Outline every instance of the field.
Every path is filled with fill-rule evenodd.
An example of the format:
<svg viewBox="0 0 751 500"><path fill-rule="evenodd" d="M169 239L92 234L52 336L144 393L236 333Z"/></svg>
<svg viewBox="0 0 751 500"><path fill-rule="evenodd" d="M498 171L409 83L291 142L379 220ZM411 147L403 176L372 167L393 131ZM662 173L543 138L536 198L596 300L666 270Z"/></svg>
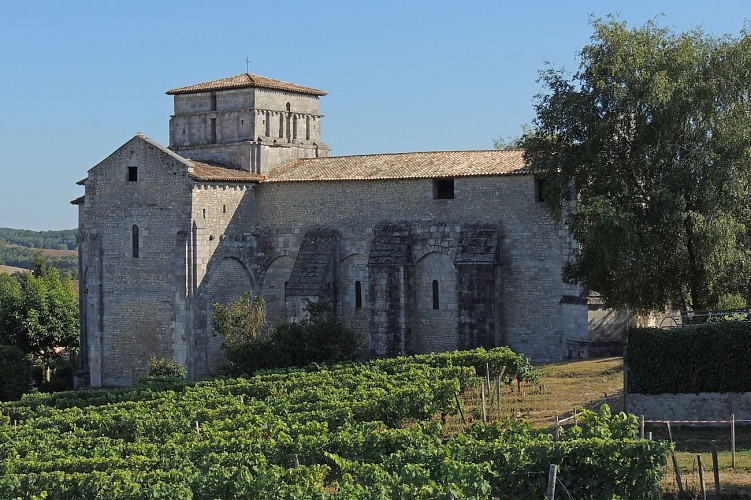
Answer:
<svg viewBox="0 0 751 500"><path fill-rule="evenodd" d="M77 250L49 249L51 248L41 248L39 249L31 249L31 251L35 251L40 250L43 255L50 257L73 257L77 256L78 252ZM10 244L5 245L1 245L5 248L23 250L29 250L29 248L18 245Z"/></svg>
<svg viewBox="0 0 751 500"><path fill-rule="evenodd" d="M297 498L449 498L542 498L546 487L548 463L559 463L561 482L575 498L609 498L614 494L631 498L652 498L648 484L659 477L667 498L676 498L677 489L672 467L664 454L668 437L664 427L647 427L654 441L622 439L638 433L638 419L622 421L598 411L605 401L614 414L621 409L622 358L564 362L537 366L538 380L524 359L504 350L408 358L280 371L245 379L228 379L196 384L160 379L144 379L131 390L87 391L34 396L0 406L0 489L25 498L46 491L49 498L73 498L69 492L103 498L144 498L190 496L196 498L274 496ZM694 498L699 490L696 454L702 454L707 489L713 489L711 443L716 441L723 498L751 498L751 431L738 427L736 467L732 469L728 428L672 427L678 459L687 490ZM553 441L555 417L562 421L561 441ZM495 374L502 372L500 413ZM643 457L631 463L626 456Z"/></svg>
<svg viewBox="0 0 751 500"><path fill-rule="evenodd" d="M21 268L19 267L0 265L0 273L4 273L13 274L21 272L25 272L29 270L27 269Z"/></svg>
<svg viewBox="0 0 751 500"><path fill-rule="evenodd" d="M168 379L142 379L133 389L84 391L28 396L20 402L0 404L0 491L8 498L151 498L544 498L551 464L559 464L557 484L574 498L654 498L653 488L662 481L669 446L659 441L637 440L638 420L591 412L578 415L579 429L565 429L557 442L546 428L533 429L523 421L524 414L547 413L536 404L555 401L553 376L539 380L526 359L501 348L373 361L270 372L248 378L216 380L194 384ZM481 383L502 372L502 420L483 424L482 406L473 402ZM486 419L495 420L489 406L498 403L486 392ZM597 365L615 371L616 360ZM577 370L573 365L561 372L573 377ZM598 382L591 394L601 390Z"/></svg>

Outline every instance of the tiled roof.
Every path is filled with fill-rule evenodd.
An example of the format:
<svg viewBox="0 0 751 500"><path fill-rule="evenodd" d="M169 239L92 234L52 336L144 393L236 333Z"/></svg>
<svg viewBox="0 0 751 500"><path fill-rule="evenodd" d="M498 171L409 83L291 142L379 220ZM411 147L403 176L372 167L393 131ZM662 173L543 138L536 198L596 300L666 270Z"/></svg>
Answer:
<svg viewBox="0 0 751 500"><path fill-rule="evenodd" d="M215 164L191 160L192 166L191 178L199 181L218 182L256 182L262 180L264 176L250 172Z"/></svg>
<svg viewBox="0 0 751 500"><path fill-rule="evenodd" d="M165 93L172 95L202 92L214 90L224 90L244 88L254 88L252 87L280 90L316 95L321 96L327 95L326 91L277 80L254 74L245 73L238 75L170 90Z"/></svg>
<svg viewBox="0 0 751 500"><path fill-rule="evenodd" d="M406 179L425 178L531 174L524 161L522 150L487 150L485 151L456 151L382 154L302 159L282 165L270 171L265 182L321 181L348 180Z"/></svg>

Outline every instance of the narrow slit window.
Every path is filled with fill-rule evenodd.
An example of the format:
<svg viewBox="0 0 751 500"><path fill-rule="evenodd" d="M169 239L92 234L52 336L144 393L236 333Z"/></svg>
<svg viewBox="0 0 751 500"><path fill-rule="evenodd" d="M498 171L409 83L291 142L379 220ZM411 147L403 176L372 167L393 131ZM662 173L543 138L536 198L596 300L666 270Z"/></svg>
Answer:
<svg viewBox="0 0 751 500"><path fill-rule="evenodd" d="M440 306L439 297L439 285L437 280L433 280L432 283L432 308L435 310L439 310Z"/></svg>
<svg viewBox="0 0 751 500"><path fill-rule="evenodd" d="M138 178L138 167L133 166L129 166L131 167L128 167L128 181L131 182L137 182Z"/></svg>
<svg viewBox="0 0 751 500"><path fill-rule="evenodd" d="M438 179L433 179L433 199L454 199L454 178L442 178Z"/></svg>
<svg viewBox="0 0 751 500"><path fill-rule="evenodd" d="M210 96L210 110L212 111L216 111L217 109L217 95L212 93Z"/></svg>
<svg viewBox="0 0 751 500"><path fill-rule="evenodd" d="M217 141L217 135L216 118L210 118L210 135L209 139L211 144L215 144Z"/></svg>
<svg viewBox="0 0 751 500"><path fill-rule="evenodd" d="M361 309L362 307L362 297L361 282L356 280L355 285L355 308L357 309Z"/></svg>
<svg viewBox="0 0 751 500"><path fill-rule="evenodd" d="M132 258L139 258L139 229L138 225L132 225Z"/></svg>
<svg viewBox="0 0 751 500"><path fill-rule="evenodd" d="M286 126L285 128L286 132L286 136L287 142L291 142L291 104L287 102L286 107L287 111L286 116Z"/></svg>
<svg viewBox="0 0 751 500"><path fill-rule="evenodd" d="M544 180L537 177L535 177L534 182L534 198L535 202L544 202L545 200L544 192L545 188Z"/></svg>

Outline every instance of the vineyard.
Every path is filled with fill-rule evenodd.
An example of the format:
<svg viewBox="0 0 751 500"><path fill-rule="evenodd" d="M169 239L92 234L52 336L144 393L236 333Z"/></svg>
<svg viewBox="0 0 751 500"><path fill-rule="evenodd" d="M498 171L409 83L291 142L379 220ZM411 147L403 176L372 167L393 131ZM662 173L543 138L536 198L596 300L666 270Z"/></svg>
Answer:
<svg viewBox="0 0 751 500"><path fill-rule="evenodd" d="M535 384L537 375L526 358L502 348L331 365L311 365L304 368L260 373L250 378L222 379L194 384L175 379L143 378L131 389L84 391L26 396L22 401L0 405L0 495L4 498L482 498L545 498L550 463L558 465L560 498L649 498L659 497L655 485L659 485L669 446L665 442L637 440L638 424L632 416L610 415L608 408L581 414L579 426L566 430L557 442L547 430L533 430L526 424L511 418L489 423L470 416L462 395L501 373L504 385ZM444 420L458 421L463 424L449 432Z"/></svg>

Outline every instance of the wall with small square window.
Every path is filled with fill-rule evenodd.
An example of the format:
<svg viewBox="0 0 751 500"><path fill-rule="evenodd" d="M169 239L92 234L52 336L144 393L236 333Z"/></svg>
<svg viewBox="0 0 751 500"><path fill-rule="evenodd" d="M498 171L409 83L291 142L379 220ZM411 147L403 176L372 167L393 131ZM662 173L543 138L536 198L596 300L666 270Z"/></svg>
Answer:
<svg viewBox="0 0 751 500"><path fill-rule="evenodd" d="M440 178L433 180L433 199L454 199L455 195L454 190L454 178Z"/></svg>

